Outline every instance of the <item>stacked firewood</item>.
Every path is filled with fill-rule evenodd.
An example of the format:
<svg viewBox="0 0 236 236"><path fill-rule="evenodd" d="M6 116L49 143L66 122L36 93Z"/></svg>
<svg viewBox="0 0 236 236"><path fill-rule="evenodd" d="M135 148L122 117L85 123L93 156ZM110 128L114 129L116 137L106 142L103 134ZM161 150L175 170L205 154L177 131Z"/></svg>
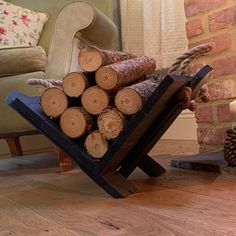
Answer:
<svg viewBox="0 0 236 236"><path fill-rule="evenodd" d="M63 133L70 138L82 140L88 153L95 158L101 158L107 151L109 147L110 141L114 140L124 129L126 123L130 116L138 112L157 87L159 83L158 77L148 76L154 72L156 67L156 63L154 59L146 56L138 57L125 52L103 50L95 47L90 46L81 50L79 57L79 62L80 66L84 72L72 72L65 76L62 82L62 86L53 86L46 89L41 97L41 107L43 112L49 117L58 121L60 127Z"/></svg>

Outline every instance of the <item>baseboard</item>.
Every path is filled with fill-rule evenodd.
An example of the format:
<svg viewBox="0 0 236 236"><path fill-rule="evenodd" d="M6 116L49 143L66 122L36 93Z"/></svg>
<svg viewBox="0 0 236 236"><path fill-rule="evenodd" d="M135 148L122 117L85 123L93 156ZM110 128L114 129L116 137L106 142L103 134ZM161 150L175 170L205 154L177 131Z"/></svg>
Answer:
<svg viewBox="0 0 236 236"><path fill-rule="evenodd" d="M196 119L194 113L187 110L182 112L172 125L162 137L162 139L166 139L185 140L197 140L197 126Z"/></svg>

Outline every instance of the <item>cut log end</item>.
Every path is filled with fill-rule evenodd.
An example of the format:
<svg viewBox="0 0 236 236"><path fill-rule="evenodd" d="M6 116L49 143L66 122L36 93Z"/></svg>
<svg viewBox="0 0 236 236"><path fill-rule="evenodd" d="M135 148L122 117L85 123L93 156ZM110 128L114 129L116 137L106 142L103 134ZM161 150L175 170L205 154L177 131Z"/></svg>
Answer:
<svg viewBox="0 0 236 236"><path fill-rule="evenodd" d="M86 47L80 51L79 58L79 63L81 67L84 71L90 72L94 72L95 71L101 67L103 62L102 56L99 50L95 50L97 49L94 47Z"/></svg>
<svg viewBox="0 0 236 236"><path fill-rule="evenodd" d="M136 113L141 109L143 105L142 98L139 94L139 93L132 89L126 88L124 88L118 92L115 98L115 105L119 111L120 110L123 113L127 115L131 115Z"/></svg>
<svg viewBox="0 0 236 236"><path fill-rule="evenodd" d="M125 123L125 118L118 110L108 108L110 109L106 109L98 116L98 120L97 121L99 130L104 137L109 140L114 139L123 131Z"/></svg>
<svg viewBox="0 0 236 236"><path fill-rule="evenodd" d="M45 90L43 94L41 96L41 100L40 100L42 111L49 117L53 118L57 118L65 111L68 106L68 99L66 95L63 91L62 89L55 87L51 88L49 88Z"/></svg>
<svg viewBox="0 0 236 236"><path fill-rule="evenodd" d="M71 138L78 138L82 136L88 132L91 128L91 124L92 120L91 118L86 112L83 108L73 107L69 107L71 108L66 109L62 115L61 116L60 121L60 125L61 129L65 135Z"/></svg>
<svg viewBox="0 0 236 236"><path fill-rule="evenodd" d="M85 147L87 151L92 157L97 158L102 158L107 151L109 146L107 141L100 132L96 131L95 131L88 135L85 141Z"/></svg>
<svg viewBox="0 0 236 236"><path fill-rule="evenodd" d="M117 87L118 81L118 76L114 70L110 67L103 66L105 67L101 67L96 73L96 83L102 88L106 90L111 90Z"/></svg>
<svg viewBox="0 0 236 236"><path fill-rule="evenodd" d="M108 94L103 90L97 86L93 86L85 90L86 91L82 94L81 101L82 105L89 113L93 115L97 115L101 113L103 110L109 106L109 103L110 99Z"/></svg>
<svg viewBox="0 0 236 236"><path fill-rule="evenodd" d="M84 91L88 86L89 84L87 77L82 73L72 72L73 73L69 73L63 80L63 89L66 94L70 97L79 97Z"/></svg>

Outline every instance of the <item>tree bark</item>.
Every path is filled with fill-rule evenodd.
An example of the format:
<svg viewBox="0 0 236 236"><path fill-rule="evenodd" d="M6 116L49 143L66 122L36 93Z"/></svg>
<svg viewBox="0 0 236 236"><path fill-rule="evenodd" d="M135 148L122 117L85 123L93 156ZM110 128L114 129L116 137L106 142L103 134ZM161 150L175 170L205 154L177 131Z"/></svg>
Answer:
<svg viewBox="0 0 236 236"><path fill-rule="evenodd" d="M51 88L47 88L43 93L40 100L41 108L44 114L49 117L52 118L59 118L64 111L65 111L68 106L68 99L66 95L62 89L57 87L53 87Z"/></svg>
<svg viewBox="0 0 236 236"><path fill-rule="evenodd" d="M137 57L133 55L128 53L117 51L104 50L93 46L88 46L80 51L79 58L79 63L81 68L85 71L89 72L93 72L97 70L102 66L112 64L121 61Z"/></svg>
<svg viewBox="0 0 236 236"><path fill-rule="evenodd" d="M97 120L98 128L101 134L108 140L114 139L123 131L126 121L126 119L124 115L116 109L114 108L107 108L99 115Z"/></svg>
<svg viewBox="0 0 236 236"><path fill-rule="evenodd" d="M88 135L85 141L85 147L87 151L91 156L95 158L99 158L103 157L106 152L108 151L109 145L107 141L99 131L93 131L92 133Z"/></svg>
<svg viewBox="0 0 236 236"><path fill-rule="evenodd" d="M124 61L109 65L101 67L96 73L96 81L98 85L102 88L106 90L115 90L121 87L129 84L134 82L138 80L145 75L150 74L154 72L156 67L156 63L154 59L152 58L147 57L143 56L145 57L141 57Z"/></svg>
<svg viewBox="0 0 236 236"><path fill-rule="evenodd" d="M79 107L70 107L64 111L60 118L60 125L61 129L65 135L71 138L78 138L92 131L93 123L93 121L90 115L83 108Z"/></svg>
<svg viewBox="0 0 236 236"><path fill-rule="evenodd" d="M133 85L124 88L119 91L118 92L115 97L115 105L118 110L127 115L131 115L136 113L140 110L141 110L144 104L156 89L160 83L162 81L153 79L149 79Z"/></svg>
<svg viewBox="0 0 236 236"><path fill-rule="evenodd" d="M72 72L70 73L64 77L62 86L64 91L67 96L72 97L79 97L89 85L89 79L82 73L74 72Z"/></svg>
<svg viewBox="0 0 236 236"><path fill-rule="evenodd" d="M97 86L92 86L85 90L86 91L82 94L81 101L82 105L90 114L95 115L99 115L103 110L109 106L110 98L109 94L105 91Z"/></svg>

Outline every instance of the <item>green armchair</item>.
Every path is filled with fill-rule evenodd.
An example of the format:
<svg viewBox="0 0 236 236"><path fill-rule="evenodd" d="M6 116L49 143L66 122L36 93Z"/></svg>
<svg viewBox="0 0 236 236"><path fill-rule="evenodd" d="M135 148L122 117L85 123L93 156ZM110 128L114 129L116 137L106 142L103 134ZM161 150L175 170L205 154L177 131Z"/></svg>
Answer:
<svg viewBox="0 0 236 236"><path fill-rule="evenodd" d="M77 39L80 45L92 44L101 47L109 49L114 49L118 47L118 34L116 26L107 16L111 17L112 10L111 1L92 0L88 2L90 3L71 0L40 0L35 1L29 0L13 0L9 2L37 11L49 13L49 20L44 29L37 47L13 48L0 48L0 108L1 112L0 121L0 139L6 139L12 155L22 155L22 151L19 138L24 135L36 134L37 132L30 124L23 119L5 103L5 98L10 91L15 90L20 91L29 95L40 95L42 92L42 88L38 86L28 86L26 82L29 78L56 79L61 79L71 70L71 66L73 51L73 43Z"/></svg>

